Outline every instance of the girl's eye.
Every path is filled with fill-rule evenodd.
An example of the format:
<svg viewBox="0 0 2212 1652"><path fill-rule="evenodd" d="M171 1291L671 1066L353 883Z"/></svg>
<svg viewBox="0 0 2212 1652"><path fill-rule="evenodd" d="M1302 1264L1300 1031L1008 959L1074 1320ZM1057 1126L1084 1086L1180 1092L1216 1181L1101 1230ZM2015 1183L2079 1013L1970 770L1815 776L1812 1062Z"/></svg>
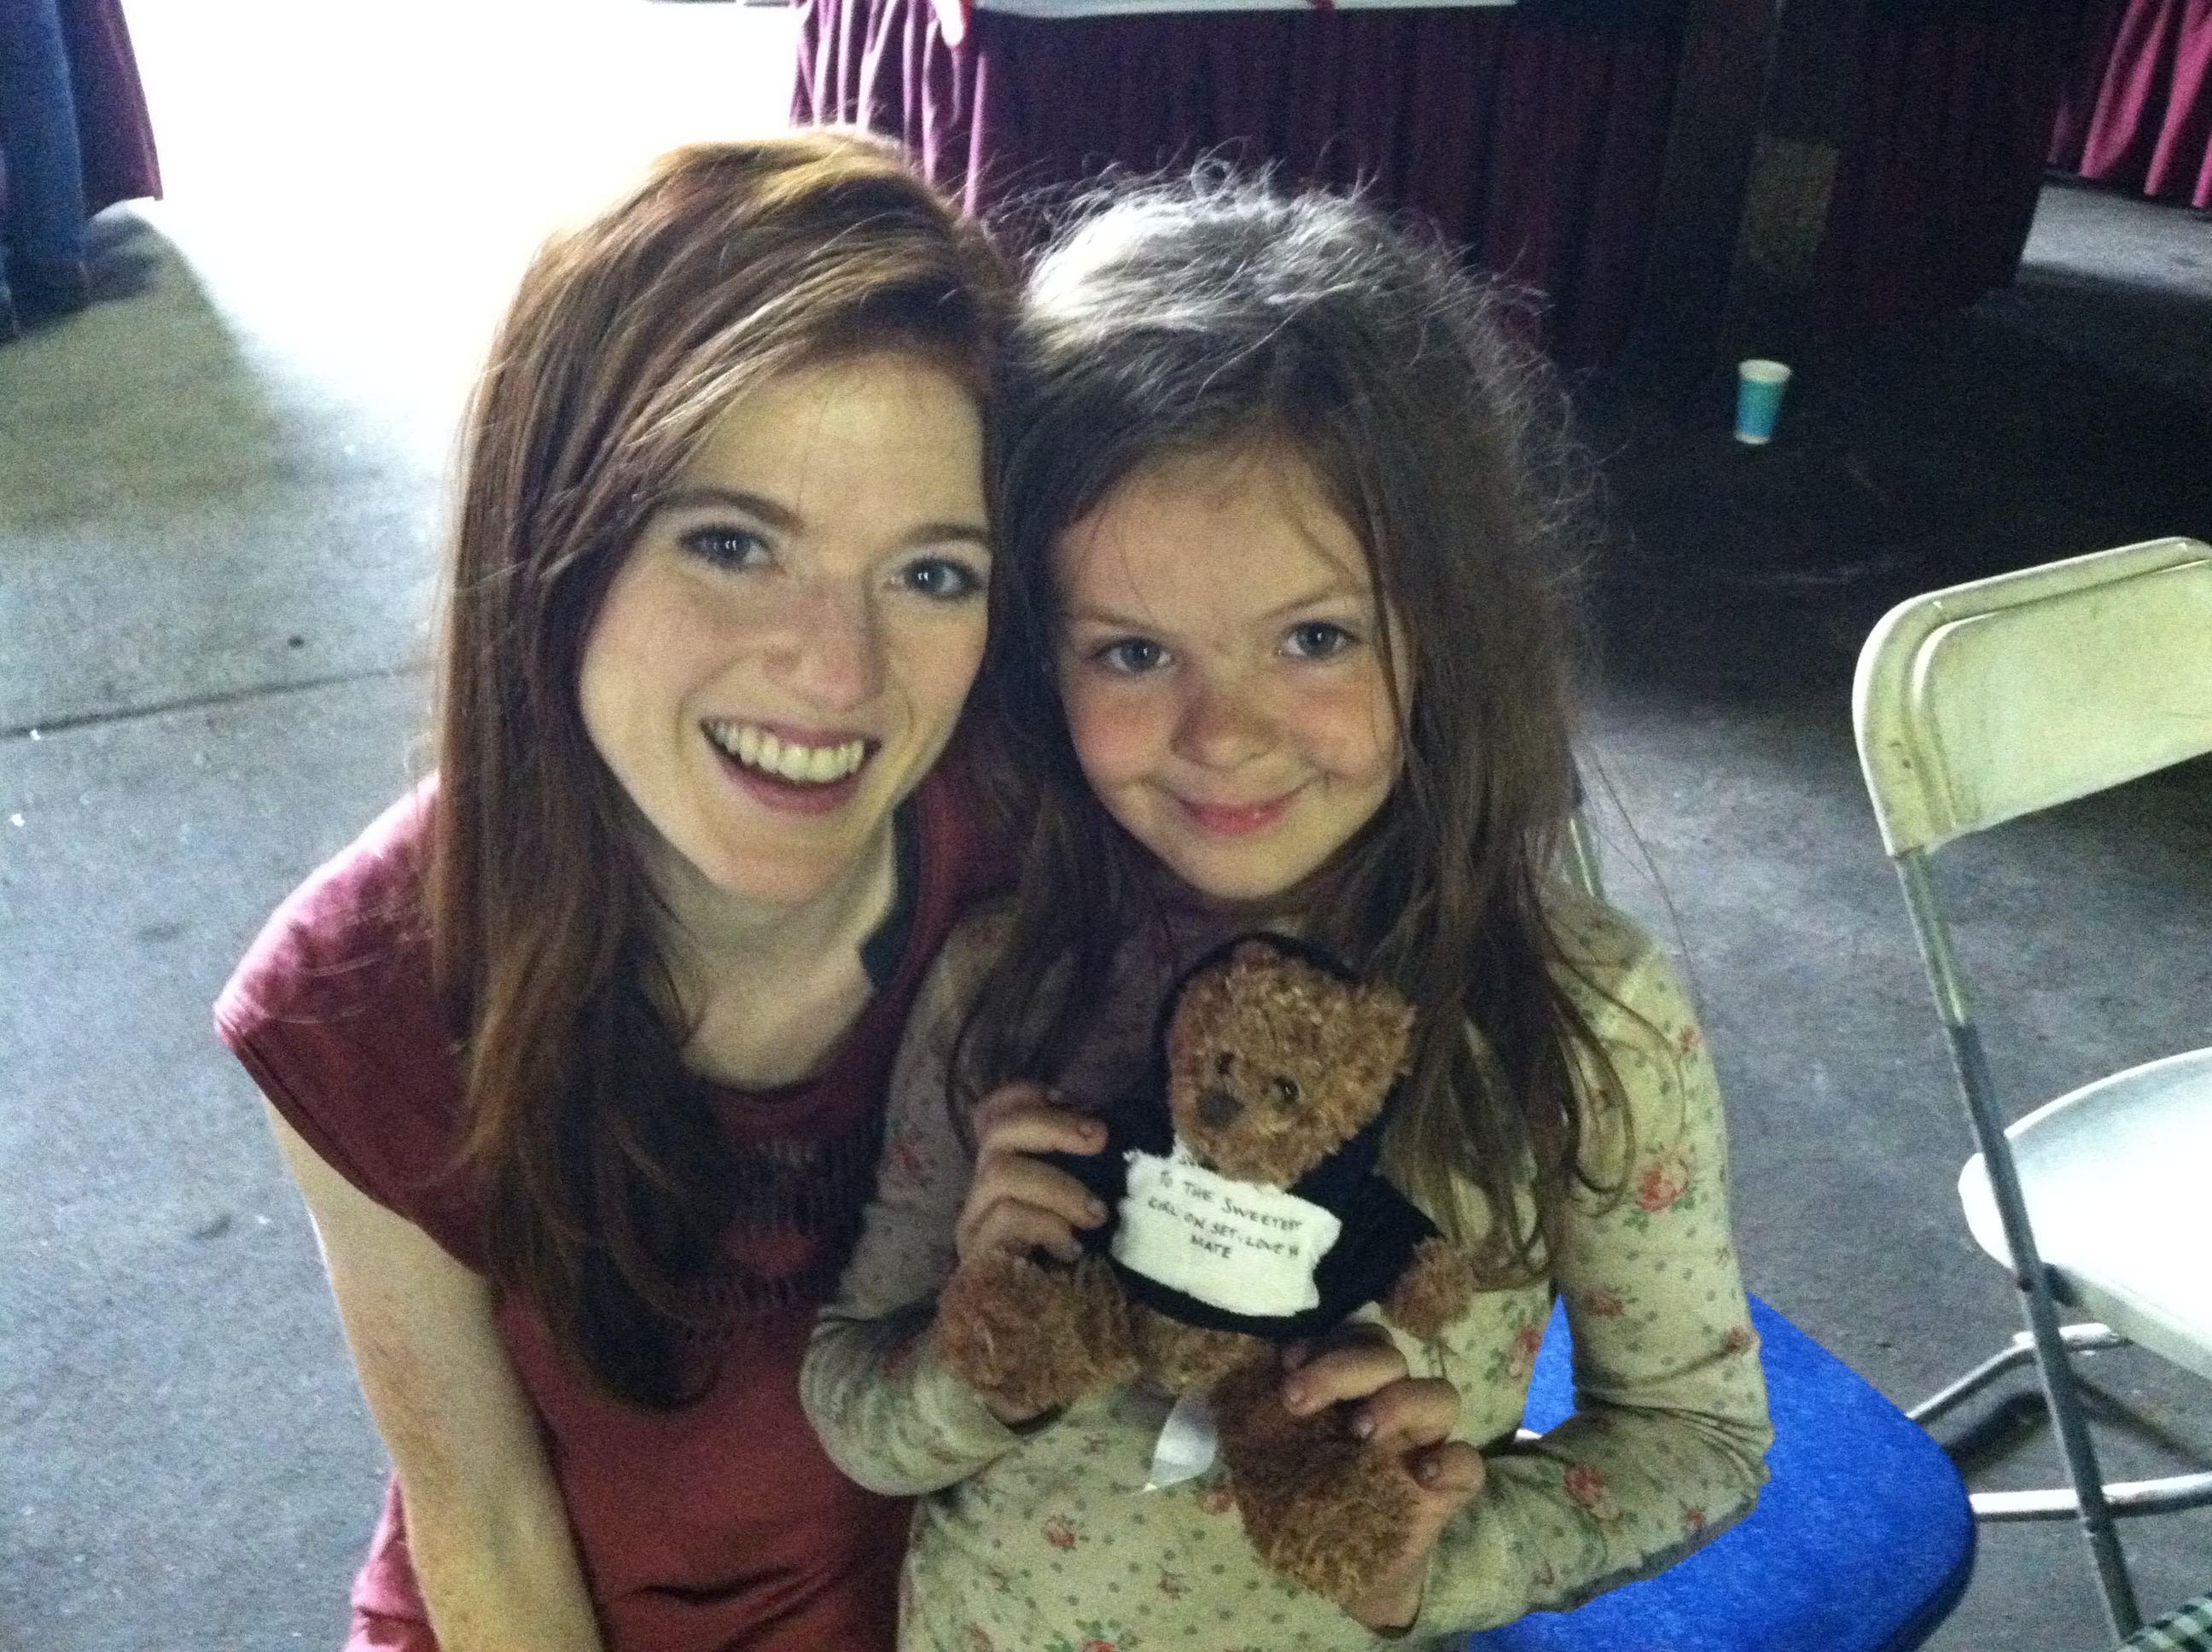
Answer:
<svg viewBox="0 0 2212 1652"><path fill-rule="evenodd" d="M1126 638L1110 643L1097 650L1094 657L1110 671L1127 675L1138 675L1158 670L1168 661L1167 652L1161 645L1145 638Z"/></svg>
<svg viewBox="0 0 2212 1652"><path fill-rule="evenodd" d="M1341 626L1328 621L1310 621L1293 627L1286 639L1285 648L1293 657L1304 659L1328 659L1352 646L1354 640L1352 634Z"/></svg>
<svg viewBox="0 0 2212 1652"><path fill-rule="evenodd" d="M768 544L758 535L748 530L723 526L699 528L684 535L681 542L685 550L715 567L733 569L748 568L763 565L771 559L772 554Z"/></svg>
<svg viewBox="0 0 2212 1652"><path fill-rule="evenodd" d="M901 571L900 579L904 587L925 597L941 602L956 602L981 594L986 587L986 577L963 561L947 557L930 557L908 564Z"/></svg>

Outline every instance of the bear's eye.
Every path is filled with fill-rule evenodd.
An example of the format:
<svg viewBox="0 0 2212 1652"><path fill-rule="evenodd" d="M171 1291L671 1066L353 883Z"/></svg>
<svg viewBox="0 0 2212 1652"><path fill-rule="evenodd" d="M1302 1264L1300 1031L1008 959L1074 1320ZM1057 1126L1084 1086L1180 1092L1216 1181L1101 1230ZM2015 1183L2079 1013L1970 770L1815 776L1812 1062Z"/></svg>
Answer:
<svg viewBox="0 0 2212 1652"><path fill-rule="evenodd" d="M1287 1077L1278 1077L1274 1081L1273 1089L1278 1103L1285 1108L1296 1107L1301 1099L1300 1087L1295 1080Z"/></svg>
<svg viewBox="0 0 2212 1652"><path fill-rule="evenodd" d="M1225 1078L1229 1077L1233 1070L1235 1059L1233 1054L1229 1052L1224 1052L1218 1055L1213 1067L1218 1077Z"/></svg>

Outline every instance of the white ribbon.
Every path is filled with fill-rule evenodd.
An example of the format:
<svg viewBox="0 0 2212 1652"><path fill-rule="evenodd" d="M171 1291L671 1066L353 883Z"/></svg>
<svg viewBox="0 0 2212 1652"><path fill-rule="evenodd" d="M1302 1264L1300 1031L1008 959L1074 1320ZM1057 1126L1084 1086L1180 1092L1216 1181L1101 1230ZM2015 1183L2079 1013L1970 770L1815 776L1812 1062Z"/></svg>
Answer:
<svg viewBox="0 0 2212 1652"><path fill-rule="evenodd" d="M1157 1491L1196 1477L1212 1466L1218 1449L1218 1430L1206 1398L1199 1393L1181 1395L1165 1419L1155 1446L1145 1491Z"/></svg>

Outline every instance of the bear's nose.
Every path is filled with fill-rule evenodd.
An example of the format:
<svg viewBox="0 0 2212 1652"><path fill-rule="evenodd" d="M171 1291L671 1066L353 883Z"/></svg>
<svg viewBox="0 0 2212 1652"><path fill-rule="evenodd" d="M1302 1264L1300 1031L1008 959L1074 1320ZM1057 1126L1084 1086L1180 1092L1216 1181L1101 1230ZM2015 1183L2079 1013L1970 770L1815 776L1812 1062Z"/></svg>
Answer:
<svg viewBox="0 0 2212 1652"><path fill-rule="evenodd" d="M1200 1121L1209 1127L1218 1129L1225 1127L1234 1122L1243 1109L1242 1105L1233 1092L1224 1087L1210 1087L1202 1092L1199 1099L1197 1112Z"/></svg>

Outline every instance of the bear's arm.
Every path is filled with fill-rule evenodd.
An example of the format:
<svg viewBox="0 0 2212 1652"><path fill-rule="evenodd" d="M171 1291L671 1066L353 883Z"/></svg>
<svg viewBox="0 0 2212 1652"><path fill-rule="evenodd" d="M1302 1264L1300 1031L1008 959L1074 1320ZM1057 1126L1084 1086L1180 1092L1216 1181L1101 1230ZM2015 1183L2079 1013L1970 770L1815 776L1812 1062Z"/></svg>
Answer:
<svg viewBox="0 0 2212 1652"><path fill-rule="evenodd" d="M954 1484L1012 1448L1019 1440L937 1357L930 1333L936 1295L954 1266L953 1230L972 1173L972 1159L953 1122L945 1090L947 1062L966 1005L988 962L996 929L988 918L972 918L955 930L917 999L893 1070L876 1192L837 1295L818 1316L801 1373L801 1400L830 1457L854 1481L884 1494L916 1496Z"/></svg>

